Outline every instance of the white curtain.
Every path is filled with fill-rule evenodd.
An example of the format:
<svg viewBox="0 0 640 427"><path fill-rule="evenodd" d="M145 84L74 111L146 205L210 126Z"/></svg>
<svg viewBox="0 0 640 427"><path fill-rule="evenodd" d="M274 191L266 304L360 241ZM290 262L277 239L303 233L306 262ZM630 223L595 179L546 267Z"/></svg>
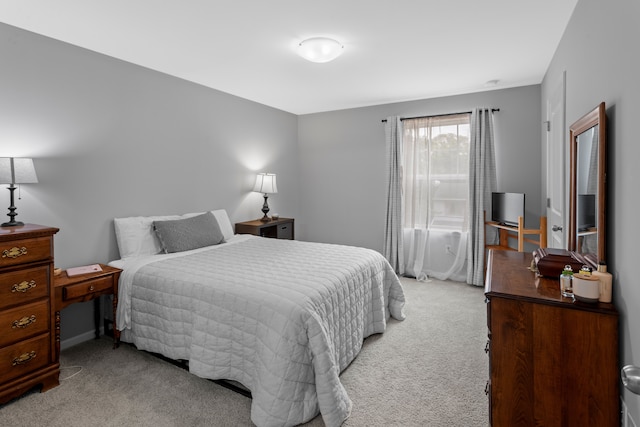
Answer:
<svg viewBox="0 0 640 427"><path fill-rule="evenodd" d="M406 275L414 277L419 281L427 281L430 277L441 280L466 281L466 255L468 232L462 232L446 230L432 230L424 228L404 228L404 240L405 256L407 263L405 270Z"/></svg>
<svg viewBox="0 0 640 427"><path fill-rule="evenodd" d="M442 280L448 279L462 281L466 280L467 215L469 128L469 113L457 114L403 120L403 155L404 225L405 274L423 280L433 277Z"/></svg>
<svg viewBox="0 0 640 427"><path fill-rule="evenodd" d="M402 227L403 211L402 172L402 160L403 156L402 137L402 125L399 117L388 117L385 124L385 128L387 156L387 205L383 254L397 273L401 275L404 274L404 260Z"/></svg>
<svg viewBox="0 0 640 427"><path fill-rule="evenodd" d="M483 286L484 282L485 232L484 211L490 211L491 203L491 193L497 188L496 167L494 147L494 135L493 114L490 108L477 108L472 112L471 121L471 133L469 167L469 230L470 236L468 240L467 257L467 283L478 286ZM487 235L487 239L494 240L492 236ZM487 230L487 234L493 231Z"/></svg>

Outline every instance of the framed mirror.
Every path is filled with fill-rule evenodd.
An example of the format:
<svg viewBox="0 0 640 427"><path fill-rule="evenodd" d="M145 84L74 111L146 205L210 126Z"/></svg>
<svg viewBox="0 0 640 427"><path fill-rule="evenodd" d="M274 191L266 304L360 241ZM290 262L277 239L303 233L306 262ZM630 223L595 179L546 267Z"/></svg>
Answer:
<svg viewBox="0 0 640 427"><path fill-rule="evenodd" d="M606 120L605 103L603 102L570 126L570 185L568 249L581 255L591 267L596 268L599 262L606 260L606 218L605 214L606 198Z"/></svg>

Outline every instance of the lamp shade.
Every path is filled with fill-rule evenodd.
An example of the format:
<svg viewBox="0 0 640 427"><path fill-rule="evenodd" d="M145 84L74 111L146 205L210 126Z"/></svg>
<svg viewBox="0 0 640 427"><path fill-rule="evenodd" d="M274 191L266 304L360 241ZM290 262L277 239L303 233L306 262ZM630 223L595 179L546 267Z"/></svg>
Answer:
<svg viewBox="0 0 640 427"><path fill-rule="evenodd" d="M38 181L32 158L0 158L0 184L14 184L37 183Z"/></svg>
<svg viewBox="0 0 640 427"><path fill-rule="evenodd" d="M276 174L266 173L257 174L255 185L253 191L263 193L265 194L272 193L270 194L277 193Z"/></svg>
<svg viewBox="0 0 640 427"><path fill-rule="evenodd" d="M339 42L333 39L322 37L316 37L314 38L307 39L299 43L298 50L298 54L303 58L315 63L323 63L331 61L337 58L342 53L344 46Z"/></svg>

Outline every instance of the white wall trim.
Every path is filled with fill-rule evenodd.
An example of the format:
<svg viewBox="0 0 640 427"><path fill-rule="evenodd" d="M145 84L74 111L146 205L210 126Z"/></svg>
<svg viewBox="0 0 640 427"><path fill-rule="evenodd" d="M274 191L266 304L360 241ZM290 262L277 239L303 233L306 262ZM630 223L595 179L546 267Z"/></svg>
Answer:
<svg viewBox="0 0 640 427"><path fill-rule="evenodd" d="M63 351L69 348L79 344L90 340L95 339L95 329L72 337L63 341L61 341L60 346L60 350ZM100 326L100 334L103 335L104 333L104 328Z"/></svg>

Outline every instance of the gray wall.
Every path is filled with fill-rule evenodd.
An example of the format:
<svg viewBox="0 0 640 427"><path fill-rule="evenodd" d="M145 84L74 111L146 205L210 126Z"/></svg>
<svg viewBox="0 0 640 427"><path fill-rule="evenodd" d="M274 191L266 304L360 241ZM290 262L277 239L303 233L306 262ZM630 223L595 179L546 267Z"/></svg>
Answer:
<svg viewBox="0 0 640 427"><path fill-rule="evenodd" d="M606 102L608 121L608 217L607 260L609 269L614 275L614 303L620 312L621 367L627 364L640 365L640 297L640 286L635 275L636 268L634 259L640 237L638 222L638 213L640 206L638 195L640 147L637 140L637 128L640 115L640 64L638 54L640 3L636 1L620 0L580 0L565 31L564 35L549 67L542 85L542 101L548 98L555 82L559 80L562 73L566 69L566 121L568 126L602 101ZM636 423L640 421L640 397L623 389L623 397ZM542 116L547 116L543 106Z"/></svg>
<svg viewBox="0 0 640 427"><path fill-rule="evenodd" d="M16 200L18 220L58 227L60 231L55 238L56 265L63 268L118 259L112 218L139 215L174 214L226 208L233 222L261 217L262 196L251 191L256 171L277 172L279 193L270 197L271 208L285 216L297 217L298 165L296 116L70 45L0 24L0 156L33 157L39 180L38 184L22 185L22 200ZM62 340L93 329L91 302L67 307L62 314ZM8 191L0 188L0 206L9 206Z"/></svg>
<svg viewBox="0 0 640 427"><path fill-rule="evenodd" d="M541 203L541 146L540 85L529 86L464 95L305 115L299 116L300 193L304 203L300 204L300 238L307 240L351 244L382 251L386 205L385 197L386 161L384 124L380 120L393 115L408 117L468 111L479 105L501 109L494 115L496 131L496 159L499 191L526 192L526 225L535 229L539 224L539 216L544 213Z"/></svg>

